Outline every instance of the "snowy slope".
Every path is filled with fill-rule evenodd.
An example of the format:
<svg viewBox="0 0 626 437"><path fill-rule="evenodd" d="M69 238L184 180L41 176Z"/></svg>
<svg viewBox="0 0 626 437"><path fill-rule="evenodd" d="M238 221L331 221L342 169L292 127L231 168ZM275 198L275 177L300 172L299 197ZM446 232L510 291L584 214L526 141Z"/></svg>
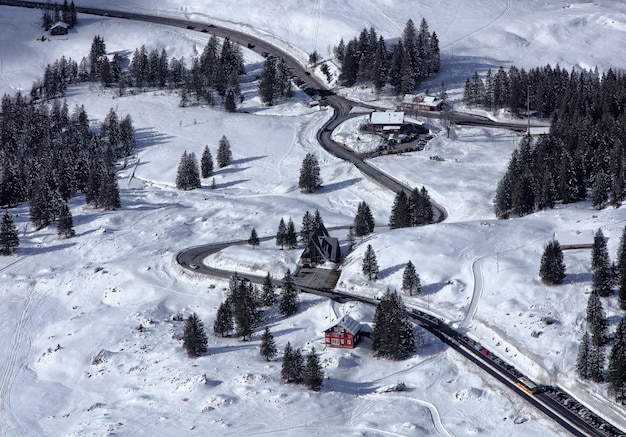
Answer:
<svg viewBox="0 0 626 437"><path fill-rule="evenodd" d="M196 360L187 359L177 338L183 326L172 317L197 312L210 332L226 283L188 275L175 265L174 256L179 249L207 242L247 238L253 226L261 236L274 234L281 216L299 223L305 210L319 209L327 226L350 224L360 201L367 201L380 228L347 257L338 288L371 296L400 285L403 266L410 259L418 268L425 293L404 301L438 313L541 381L566 385L605 413L626 421L600 387L587 387L572 375L589 286L589 251L566 253L567 277L563 287L544 287L536 277L543 246L555 230L603 228L613 257L625 218L623 208L598 211L583 203L504 222L494 220L489 202L518 138L508 131L475 128L455 129L449 139L440 133L424 152L373 159L379 168L412 185L424 186L451 213L447 223L420 228L390 231L385 228L393 196L317 146L314 132L331 113L307 107L304 95L268 111L259 104L253 84L245 90L247 114L226 114L217 108L178 108L178 96L161 91L121 98L97 86L81 86L68 92L68 105L84 104L95 125L113 106L121 116L131 113L139 140L131 165L119 173L123 210L107 213L85 206L82 197L71 202L77 237L58 241L54 227L35 232L28 224L28 204L14 208L22 245L16 256L0 259L0 312L0 428L5 435L255 435L309 435L335 431L345 435L559 435L563 431L423 331L417 329L418 355L401 363L373 359L367 340L353 351L324 350L321 331L336 314L347 313L370 322L374 310L358 304L334 305L324 299L303 295L300 314L286 319L271 310L264 316L281 350L288 341L307 352L313 345L320 354L327 377L321 394L279 383L280 359L266 364L258 355L259 331L249 343L209 336L209 354ZM590 3L477 1L431 2L370 2L317 2L251 2L187 5L177 1L159 2L158 13L200 19L209 16L238 25L245 22L289 43L303 56L314 48L323 53L341 37L350 38L364 26L373 25L389 38L398 35L409 15L417 22L423 13L442 41L445 74L460 82L471 71L511 62L529 67L548 62L565 66L623 67L619 56L626 20L621 2ZM120 20L81 16L81 24L68 38L39 42L38 12L0 7L1 85L4 93L29 88L47 63L63 55L78 59L87 53L94 35L103 35L108 51L131 51L142 44L188 60L201 51L208 37L200 33ZM234 164L215 173L216 190L205 179L202 189L184 193L173 188L176 169L184 149L199 156L207 143L214 153L220 136L227 135L233 149ZM269 242L254 251L246 246L226 251L209 262L235 270L271 271L277 277L297 259L295 251L279 251ZM303 195L297 188L297 171L306 152L314 152L320 161L325 188L316 195ZM381 280L367 284L360 271L360 257L367 243L375 248L381 270ZM106 2L130 10L154 11L152 1ZM377 388L404 381L410 390L399 394L376 393ZM260 69L259 56L246 52L246 63ZM618 323L616 302L610 300L610 324ZM546 327L540 319L552 316L560 322ZM445 161L430 161L429 155L440 155Z"/></svg>

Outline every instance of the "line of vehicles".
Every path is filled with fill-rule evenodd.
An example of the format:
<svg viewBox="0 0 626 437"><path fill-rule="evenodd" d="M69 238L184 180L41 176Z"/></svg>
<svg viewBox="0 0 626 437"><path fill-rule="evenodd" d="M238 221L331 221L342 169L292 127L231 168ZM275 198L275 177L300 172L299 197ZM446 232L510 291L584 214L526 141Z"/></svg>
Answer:
<svg viewBox="0 0 626 437"><path fill-rule="evenodd" d="M411 314L418 322L422 326L434 333L443 334L452 342L470 351L476 356L493 364L505 378L512 382L524 393L535 398L564 421L580 429L583 421L586 435L602 437L625 437L626 433L588 409L574 398L557 386L537 384L509 363L503 360L485 347L480 343L457 331L452 328L437 317L412 308ZM564 416L559 412L563 407L573 414L576 420Z"/></svg>
<svg viewBox="0 0 626 437"><path fill-rule="evenodd" d="M489 368L496 369L500 376L512 383L525 395L532 400L535 406L541 405L544 412L551 412L553 417L567 429L573 432L579 429L584 429L583 433L577 434L598 437L626 437L626 433L587 408L564 390L557 386L537 384L509 363L503 360L479 342L457 331L451 327L440 318L428 313L412 308L406 309L416 323L423 327L451 346L464 349L483 362L490 364ZM335 295L369 304L375 305L379 302L373 299L337 292L331 292ZM570 413L569 417L563 414L562 409L566 409Z"/></svg>

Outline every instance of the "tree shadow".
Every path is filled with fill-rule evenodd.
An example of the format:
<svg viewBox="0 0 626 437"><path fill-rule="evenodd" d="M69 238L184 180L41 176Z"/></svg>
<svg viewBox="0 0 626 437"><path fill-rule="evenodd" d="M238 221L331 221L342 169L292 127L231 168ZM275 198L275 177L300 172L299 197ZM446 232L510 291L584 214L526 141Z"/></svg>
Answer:
<svg viewBox="0 0 626 437"><path fill-rule="evenodd" d="M323 380L323 386L322 391L328 391L353 395L365 395L374 393L377 387L371 382L357 382L347 381L339 379L328 378Z"/></svg>
<svg viewBox="0 0 626 437"><path fill-rule="evenodd" d="M218 184L215 185L215 189L219 189L228 188L236 185L242 183L250 181L247 179L240 179L234 181L226 182Z"/></svg>
<svg viewBox="0 0 626 437"><path fill-rule="evenodd" d="M428 295L437 293L447 285L448 285L447 282L441 282L437 283L429 284L427 285L422 287L421 292L418 294L423 295Z"/></svg>
<svg viewBox="0 0 626 437"><path fill-rule="evenodd" d="M295 332L301 331L305 328L291 328L287 329L284 329L276 331L272 331L270 330L273 337L276 338L283 336L288 335ZM279 323L277 319L276 324Z"/></svg>
<svg viewBox="0 0 626 437"><path fill-rule="evenodd" d="M401 264L397 264L397 265L386 268L379 271L378 277L379 279L383 279L403 269L406 265L405 263Z"/></svg>
<svg viewBox="0 0 626 437"><path fill-rule="evenodd" d="M213 172L211 176L228 174L240 172L248 169L251 167L236 167L238 168L232 167L224 167Z"/></svg>
<svg viewBox="0 0 626 437"><path fill-rule="evenodd" d="M159 144L165 144L170 142L173 137L158 132L152 128L139 128L135 130L135 151L139 151L151 146Z"/></svg>
<svg viewBox="0 0 626 437"><path fill-rule="evenodd" d="M565 283L581 283L588 282L592 281L593 277L592 273L571 273L573 274L566 273L566 276L564 280Z"/></svg>
<svg viewBox="0 0 626 437"><path fill-rule="evenodd" d="M78 243L65 243L57 245L44 247L19 247L17 254L20 255L38 255L62 250L67 249L76 245Z"/></svg>
<svg viewBox="0 0 626 437"><path fill-rule="evenodd" d="M233 352L233 351L254 349L258 346L251 341L243 342L242 340L241 345L230 345L214 347L209 349L206 355L227 354ZM224 337L225 340L234 341L238 341L237 338L232 335L228 337Z"/></svg>
<svg viewBox="0 0 626 437"><path fill-rule="evenodd" d="M261 156L256 156L239 159L233 160L231 161L231 165L237 165L246 163L262 159L267 157L267 155L263 155Z"/></svg>
<svg viewBox="0 0 626 437"><path fill-rule="evenodd" d="M353 178L348 180L347 180L326 185L323 185L320 190L320 193L326 193L339 190L354 185L362 180L362 178Z"/></svg>

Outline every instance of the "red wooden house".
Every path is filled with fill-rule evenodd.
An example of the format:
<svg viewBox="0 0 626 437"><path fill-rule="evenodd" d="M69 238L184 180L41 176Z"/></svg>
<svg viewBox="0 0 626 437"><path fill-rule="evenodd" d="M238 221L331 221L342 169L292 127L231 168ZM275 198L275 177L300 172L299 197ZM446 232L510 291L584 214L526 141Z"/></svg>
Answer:
<svg viewBox="0 0 626 437"><path fill-rule="evenodd" d="M324 331L325 335L325 344L330 347L353 348L358 342L360 338L361 324L346 314L342 318L335 321Z"/></svg>

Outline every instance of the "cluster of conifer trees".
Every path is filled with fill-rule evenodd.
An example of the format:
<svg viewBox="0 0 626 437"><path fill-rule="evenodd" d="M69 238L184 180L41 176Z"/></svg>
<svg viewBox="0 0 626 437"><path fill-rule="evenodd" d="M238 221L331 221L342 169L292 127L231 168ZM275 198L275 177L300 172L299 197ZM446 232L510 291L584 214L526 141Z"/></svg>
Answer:
<svg viewBox="0 0 626 437"><path fill-rule="evenodd" d="M261 101L268 106L272 106L278 98L285 96L288 97L293 97L293 91L291 87L291 78L292 74L290 70L283 59L277 60L274 56L268 55L265 60L258 87Z"/></svg>
<svg viewBox="0 0 626 437"><path fill-rule="evenodd" d="M208 146L205 146L200 161L200 165L198 165L198 161L194 152L189 153L185 150L181 158L177 171L176 180L175 184L177 189L186 190L191 190L201 188L201 178L209 178L213 173L214 165L212 155ZM221 168L229 165L232 159L232 153L228 139L223 135L218 144L217 157L217 165ZM215 182L213 179L211 187L215 189Z"/></svg>
<svg viewBox="0 0 626 437"><path fill-rule="evenodd" d="M212 105L216 103L215 94L221 97L226 109L230 111L236 110L237 101L241 101L240 75L245 72L241 47L227 38L220 42L216 36L211 36L200 56L193 59L189 68L184 58L168 58L165 49L148 51L144 45L135 49L128 69L123 69L123 58L117 52L111 57L107 56L106 45L103 38L98 35L93 39L89 55L82 58L79 62L63 57L46 67L43 80L35 82L31 90L31 96L35 99L48 99L64 94L68 84L83 82L100 82L105 88L117 84L121 96L130 85L140 90L145 87L160 88L181 88L181 106L186 106L192 103L193 99L198 103L204 102Z"/></svg>
<svg viewBox="0 0 626 437"><path fill-rule="evenodd" d="M318 209L312 214L307 210L303 216L302 221L302 225L299 233L296 232L294 224L290 216L286 224L283 218L281 217L276 235L276 245L281 246L282 250L285 246L289 249L297 248L298 238L303 245L308 243L313 233L317 231L324 223Z"/></svg>
<svg viewBox="0 0 626 437"><path fill-rule="evenodd" d="M553 68L548 64L544 67L533 68L528 71L522 68L511 66L508 71L501 67L494 73L490 68L483 80L476 72L466 80L463 97L464 104L471 107L483 107L489 110L496 110L507 107L513 115L519 116L529 108L542 117L550 117L554 111L562 105L566 94L571 86L570 77L580 75L574 71L570 72L557 66Z"/></svg>
<svg viewBox="0 0 626 437"><path fill-rule="evenodd" d="M374 327L371 334L372 348L374 355L384 358L398 360L405 359L415 352L416 349L412 323L410 321L402 299L396 291L391 291L388 288L377 306L374 317Z"/></svg>
<svg viewBox="0 0 626 437"><path fill-rule="evenodd" d="M389 221L389 227L392 229L425 225L433 222L433 209L429 194L425 187L420 188L422 189L414 188L409 198L403 190L397 193L392 208Z"/></svg>
<svg viewBox="0 0 626 437"><path fill-rule="evenodd" d="M576 364L578 374L585 379L590 379L596 382L607 382L609 391L620 403L626 401L626 319L623 315L612 337L609 332L609 323L602 303L601 298L610 298L613 294L613 289L617 284L618 292L618 301L621 309L626 311L626 227L621 237L617 255L617 265L611 264L605 238L601 230L596 231L591 258L592 276L592 289L588 301L586 311L586 329L582 337ZM611 347L607 363L605 349Z"/></svg>
<svg viewBox="0 0 626 437"><path fill-rule="evenodd" d="M396 95L411 94L423 79L440 71L440 53L438 37L435 32L430 32L426 20L422 19L419 30L415 26L413 21L409 19L406 24L401 38L388 53L387 44L382 36L378 36L374 28L363 29L359 36L352 39L347 44L341 39L338 45L334 49L335 56L342 66L339 80L342 85L351 86L358 84L372 84L379 93L388 82L392 86Z"/></svg>
<svg viewBox="0 0 626 437"><path fill-rule="evenodd" d="M553 98L547 97L555 102L552 124L549 135L543 135L536 141L526 135L521 141L519 148L513 153L505 174L498 184L494 201L494 211L497 217L505 218L513 214L521 216L535 211L554 207L556 202L570 203L586 199L590 189L592 205L600 210L608 205L620 206L624 199L624 153L626 133L626 76L622 73L616 73L610 70L601 75L587 71L568 74L559 69L560 85L552 90ZM557 70L545 69L537 71L552 72ZM535 109L545 111L540 107Z"/></svg>
<svg viewBox="0 0 626 437"><path fill-rule="evenodd" d="M283 361L281 369L281 379L286 383L294 383L303 384L312 391L319 391L322 386L324 376L319 358L314 348L312 348L305 361L300 350L291 346L289 341L284 350L283 357Z"/></svg>
<svg viewBox="0 0 626 437"><path fill-rule="evenodd" d="M10 207L30 199L30 220L38 230L55 221L66 223L68 210L62 207L69 199L79 193L84 193L86 203L105 209L117 209L121 206L115 170L116 160L129 155L135 143L134 131L130 115L121 120L112 108L102 124L99 133L90 129L88 117L83 107L78 107L70 114L66 103L55 99L51 105L29 102L18 93L12 98L5 94L0 103L3 116L0 120L0 205Z"/></svg>

